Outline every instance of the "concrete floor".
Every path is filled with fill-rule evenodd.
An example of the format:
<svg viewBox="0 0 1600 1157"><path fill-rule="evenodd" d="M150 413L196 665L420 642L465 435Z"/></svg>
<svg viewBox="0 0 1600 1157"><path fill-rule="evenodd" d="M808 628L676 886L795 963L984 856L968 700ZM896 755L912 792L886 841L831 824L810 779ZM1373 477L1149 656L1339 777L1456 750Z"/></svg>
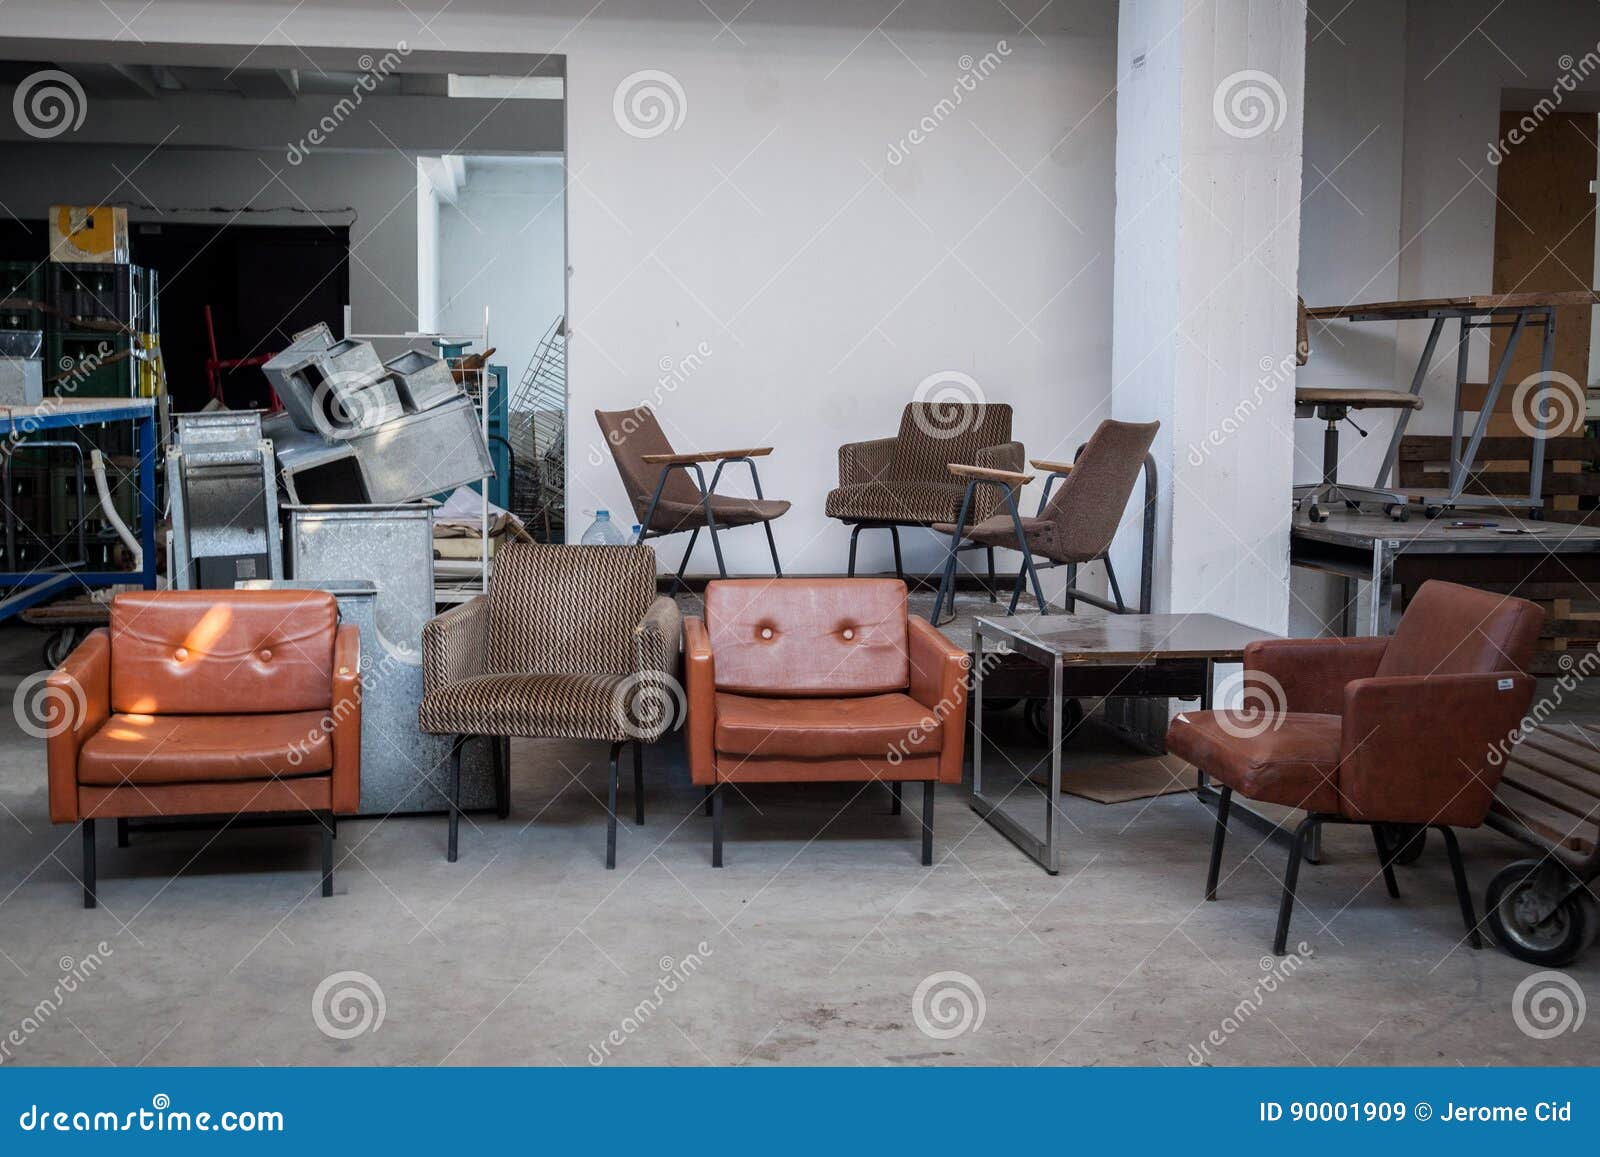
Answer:
<svg viewBox="0 0 1600 1157"><path fill-rule="evenodd" d="M1231 841L1219 903L1200 903L1211 814L1187 793L1110 807L1063 796L1068 845L1062 875L1049 877L973 814L959 788L938 790L935 867L918 866L915 788L902 818L890 817L884 789L818 786L753 790L728 804L726 869L709 868L709 827L675 741L647 755L647 825L622 827L617 871L603 870L605 746L581 742L516 742L512 819L477 817L463 829L461 861L447 864L442 818L342 822L335 897L317 895L318 842L311 828L143 834L125 851L101 831L99 910L80 908L77 830L47 822L43 744L0 722L0 1062L28 1064L922 1064L1155 1064L1344 1064L1594 1063L1593 1028L1534 1041L1512 1019L1513 990L1535 970L1494 948L1467 949L1439 843L1401 875L1402 901L1385 897L1365 830L1330 829L1325 864L1305 868L1292 940L1313 949L1285 979L1268 952L1284 852L1240 830ZM1475 894L1520 849L1492 832L1462 837ZM0 691L38 668L38 633L0 630ZM997 718L990 734L1024 768L1040 758L1014 714ZM1567 972L1583 989L1600 992L1600 948ZM98 954L98 971L62 995L56 985ZM377 1017L363 1018L356 988L383 1014Z"/></svg>

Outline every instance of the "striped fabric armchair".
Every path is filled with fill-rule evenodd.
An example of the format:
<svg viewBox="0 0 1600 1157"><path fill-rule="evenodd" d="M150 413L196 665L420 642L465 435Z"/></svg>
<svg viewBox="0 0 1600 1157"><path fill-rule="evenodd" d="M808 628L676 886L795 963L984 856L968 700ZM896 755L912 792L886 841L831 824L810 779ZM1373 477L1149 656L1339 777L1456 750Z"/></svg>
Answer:
<svg viewBox="0 0 1600 1157"><path fill-rule="evenodd" d="M615 867L619 761L623 747L633 746L635 823L644 823L642 747L682 724L683 692L677 678L681 641L681 614L672 598L656 595L656 555L651 547L518 544L500 550L487 593L430 620L423 633L424 693L418 716L423 731L453 736L448 860L457 860L461 748L472 736L591 739L611 742L606 867ZM503 769L506 757L496 746Z"/></svg>

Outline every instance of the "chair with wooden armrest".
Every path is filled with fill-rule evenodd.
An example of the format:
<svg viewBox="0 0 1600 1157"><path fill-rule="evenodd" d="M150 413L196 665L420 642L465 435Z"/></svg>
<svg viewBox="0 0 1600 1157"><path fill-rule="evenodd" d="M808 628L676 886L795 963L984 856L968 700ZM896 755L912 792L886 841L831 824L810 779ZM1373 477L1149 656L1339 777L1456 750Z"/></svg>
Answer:
<svg viewBox="0 0 1600 1157"><path fill-rule="evenodd" d="M1123 512L1142 471L1146 481L1145 546L1147 554L1153 541L1154 464L1148 453L1160 423L1131 423L1108 420L1102 422L1071 464L1034 459L1034 467L1050 471L1037 515L1020 516L1016 494L1034 476L951 464L949 471L967 481L967 494L956 522L937 524L933 529L951 536L946 563L930 621L938 623L947 596L953 609L955 573L959 551L980 547L1016 549L1023 555L1007 614L1014 614L1025 584L1031 582L1040 615L1050 613L1038 575L1036 556L1070 568L1066 608L1070 614L1077 599L1120 613L1126 610L1108 555ZM1095 561L1104 562L1115 601L1109 602L1075 587L1077 565ZM967 517L975 490L985 486L1005 490L1002 512L967 525ZM1141 609L1147 598L1148 582L1142 583Z"/></svg>
<svg viewBox="0 0 1600 1157"><path fill-rule="evenodd" d="M1296 418L1314 417L1324 422L1322 478L1319 483L1294 485L1293 496L1296 508L1305 510L1311 522L1326 522L1331 508L1341 503L1357 511L1363 503L1382 504L1392 520L1406 520L1408 497L1404 492L1385 487L1382 480L1389 473L1390 462L1386 459L1373 486L1357 486L1341 483L1337 479L1339 456L1339 422L1349 420L1349 411L1361 409L1388 409L1400 411L1403 420L1424 405L1418 394L1389 389L1350 387L1300 387L1295 390ZM1398 449L1399 441L1396 437L1394 447Z"/></svg>
<svg viewBox="0 0 1600 1157"><path fill-rule="evenodd" d="M680 584L701 529L707 530L713 545L719 576L728 577L718 533L719 529L760 524L765 531L776 575L783 575L770 523L790 510L789 501L764 499L755 460L773 452L770 446L678 454L674 451L649 405L642 405L632 410L595 413L642 528L635 543L688 530L691 536L674 578ZM726 465L747 464L755 493L754 499L715 494L715 490ZM708 485L701 467L712 462L718 463Z"/></svg>

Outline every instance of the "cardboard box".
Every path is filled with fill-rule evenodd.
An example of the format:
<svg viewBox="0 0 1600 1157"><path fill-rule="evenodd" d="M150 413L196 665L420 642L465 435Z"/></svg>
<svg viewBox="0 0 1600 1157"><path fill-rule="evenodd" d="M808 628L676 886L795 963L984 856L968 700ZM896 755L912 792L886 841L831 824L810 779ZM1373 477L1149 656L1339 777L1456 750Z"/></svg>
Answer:
<svg viewBox="0 0 1600 1157"><path fill-rule="evenodd" d="M60 262L108 263L127 263L129 259L127 209L116 207L51 206L49 227L50 260Z"/></svg>

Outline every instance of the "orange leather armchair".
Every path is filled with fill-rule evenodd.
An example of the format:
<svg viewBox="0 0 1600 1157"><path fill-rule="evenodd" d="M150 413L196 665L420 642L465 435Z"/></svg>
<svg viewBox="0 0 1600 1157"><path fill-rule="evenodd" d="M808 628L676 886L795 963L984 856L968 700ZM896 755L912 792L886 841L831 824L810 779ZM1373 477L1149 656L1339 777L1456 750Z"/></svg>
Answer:
<svg viewBox="0 0 1600 1157"><path fill-rule="evenodd" d="M1216 779L1221 787L1204 899L1214 901L1232 794L1306 811L1292 841L1273 950L1284 954L1302 850L1311 831L1326 823L1370 825L1389 895L1399 897L1393 866L1403 845L1431 826L1442 833L1469 939L1475 949L1481 942L1454 828L1481 826L1488 812L1504 763L1491 755L1519 727L1533 695L1534 679L1527 673L1544 612L1528 601L1438 581L1421 584L1391 637L1292 639L1253 643L1244 652L1244 708L1179 714L1165 737L1167 749Z"/></svg>
<svg viewBox="0 0 1600 1157"><path fill-rule="evenodd" d="M908 619L905 583L896 580L830 579L713 581L705 591L705 619L685 619L688 748L693 782L706 787L713 824L713 867L722 866L722 788L731 783L881 780L892 785L894 814L899 814L902 782L923 783L922 864L932 864L934 785L962 781L969 657L921 618Z"/></svg>
<svg viewBox="0 0 1600 1157"><path fill-rule="evenodd" d="M127 846L128 819L311 813L322 827L322 895L332 893L334 815L356 813L360 791L360 641L357 627L339 624L334 596L320 591L204 591L128 592L112 599L109 627L93 631L46 680L49 807L53 823L82 823L84 907L96 906L95 819L117 818L119 846Z"/></svg>

